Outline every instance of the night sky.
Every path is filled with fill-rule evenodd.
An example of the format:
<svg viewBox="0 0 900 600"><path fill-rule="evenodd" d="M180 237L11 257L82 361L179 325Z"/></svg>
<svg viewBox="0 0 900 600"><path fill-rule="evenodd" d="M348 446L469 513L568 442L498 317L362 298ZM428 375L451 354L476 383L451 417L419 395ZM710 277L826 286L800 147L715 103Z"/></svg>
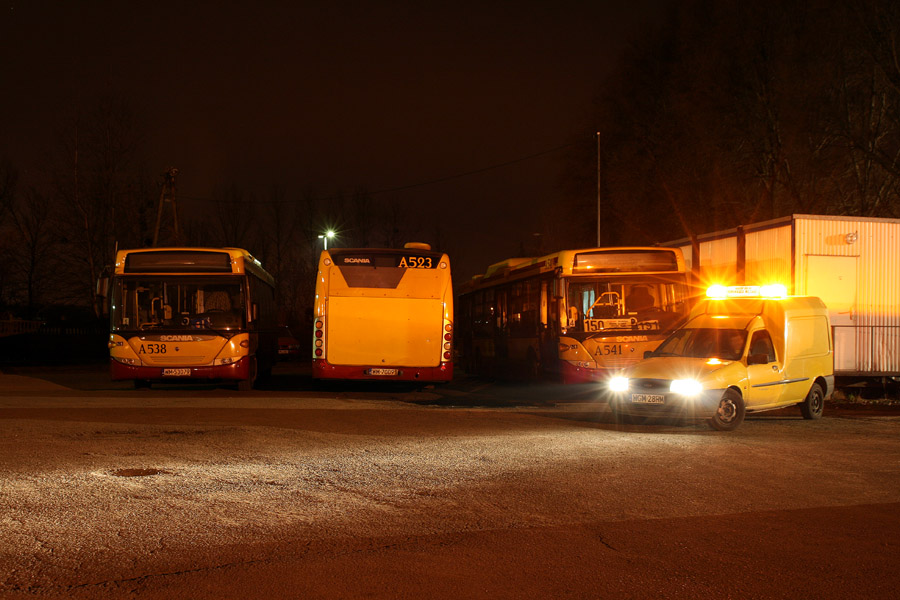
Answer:
<svg viewBox="0 0 900 600"><path fill-rule="evenodd" d="M42 156L53 143L54 126L77 109L89 110L104 93L126 99L146 134L144 163L161 174L169 165L179 167L179 194L184 204L210 196L213 186L234 183L251 193L279 183L292 193L311 188L323 195L366 189L381 200L420 208L426 242L438 225L458 268L471 272L513 254L545 226L538 203L552 203L565 193L566 149L547 152L590 136L592 99L634 32L651 25L661 12L661 2L560 2L414 3L410 2L172 3L6 1L0 20L0 157L9 157L25 184L38 184Z"/></svg>

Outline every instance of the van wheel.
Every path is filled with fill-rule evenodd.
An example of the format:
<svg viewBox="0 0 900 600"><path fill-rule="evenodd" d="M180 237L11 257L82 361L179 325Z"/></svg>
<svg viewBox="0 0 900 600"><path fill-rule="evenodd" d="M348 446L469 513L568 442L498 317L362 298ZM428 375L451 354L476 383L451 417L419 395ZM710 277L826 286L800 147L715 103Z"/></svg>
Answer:
<svg viewBox="0 0 900 600"><path fill-rule="evenodd" d="M742 397L736 390L729 389L724 392L716 411L708 421L709 425L714 429L721 431L731 431L737 428L743 422L745 415L745 405Z"/></svg>
<svg viewBox="0 0 900 600"><path fill-rule="evenodd" d="M804 419L812 420L821 418L824 407L824 393L820 385L816 383L811 388L805 399L800 404L801 413Z"/></svg>

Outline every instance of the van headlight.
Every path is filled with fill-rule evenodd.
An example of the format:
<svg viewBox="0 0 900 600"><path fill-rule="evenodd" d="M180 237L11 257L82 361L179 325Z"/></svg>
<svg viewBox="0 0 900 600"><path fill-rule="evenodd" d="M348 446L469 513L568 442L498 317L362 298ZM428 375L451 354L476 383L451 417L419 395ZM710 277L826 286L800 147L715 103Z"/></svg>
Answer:
<svg viewBox="0 0 900 600"><path fill-rule="evenodd" d="M670 391L677 394L690 397L699 395L703 390L703 386L699 381L692 379L676 379L671 382L670 387Z"/></svg>
<svg viewBox="0 0 900 600"><path fill-rule="evenodd" d="M608 385L609 390L613 392L624 392L628 391L629 387L629 380L627 377L617 376L610 379Z"/></svg>

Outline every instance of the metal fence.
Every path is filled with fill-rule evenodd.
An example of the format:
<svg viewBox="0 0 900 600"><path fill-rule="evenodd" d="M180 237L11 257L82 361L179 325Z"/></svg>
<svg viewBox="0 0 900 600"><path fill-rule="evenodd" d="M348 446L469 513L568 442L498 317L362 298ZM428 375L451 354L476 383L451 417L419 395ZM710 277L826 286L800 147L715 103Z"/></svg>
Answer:
<svg viewBox="0 0 900 600"><path fill-rule="evenodd" d="M900 326L893 325L870 326L866 325L833 325L835 375L870 376L900 376Z"/></svg>

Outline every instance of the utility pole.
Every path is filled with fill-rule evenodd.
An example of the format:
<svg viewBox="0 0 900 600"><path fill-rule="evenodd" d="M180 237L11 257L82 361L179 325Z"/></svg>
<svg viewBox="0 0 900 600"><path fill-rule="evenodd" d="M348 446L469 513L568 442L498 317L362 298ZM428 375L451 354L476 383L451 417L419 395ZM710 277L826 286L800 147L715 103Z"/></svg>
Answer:
<svg viewBox="0 0 900 600"><path fill-rule="evenodd" d="M598 131L596 135L597 139L597 247L602 247L602 180L602 171L601 149L600 134Z"/></svg>
<svg viewBox="0 0 900 600"><path fill-rule="evenodd" d="M170 203L172 208L174 235L173 243L177 246L180 242L180 233L179 229L175 196L176 190L176 178L178 174L178 169L174 167L170 167L164 174L164 182L160 196L156 223L153 240L153 247L157 247L159 238L160 228L164 206Z"/></svg>

